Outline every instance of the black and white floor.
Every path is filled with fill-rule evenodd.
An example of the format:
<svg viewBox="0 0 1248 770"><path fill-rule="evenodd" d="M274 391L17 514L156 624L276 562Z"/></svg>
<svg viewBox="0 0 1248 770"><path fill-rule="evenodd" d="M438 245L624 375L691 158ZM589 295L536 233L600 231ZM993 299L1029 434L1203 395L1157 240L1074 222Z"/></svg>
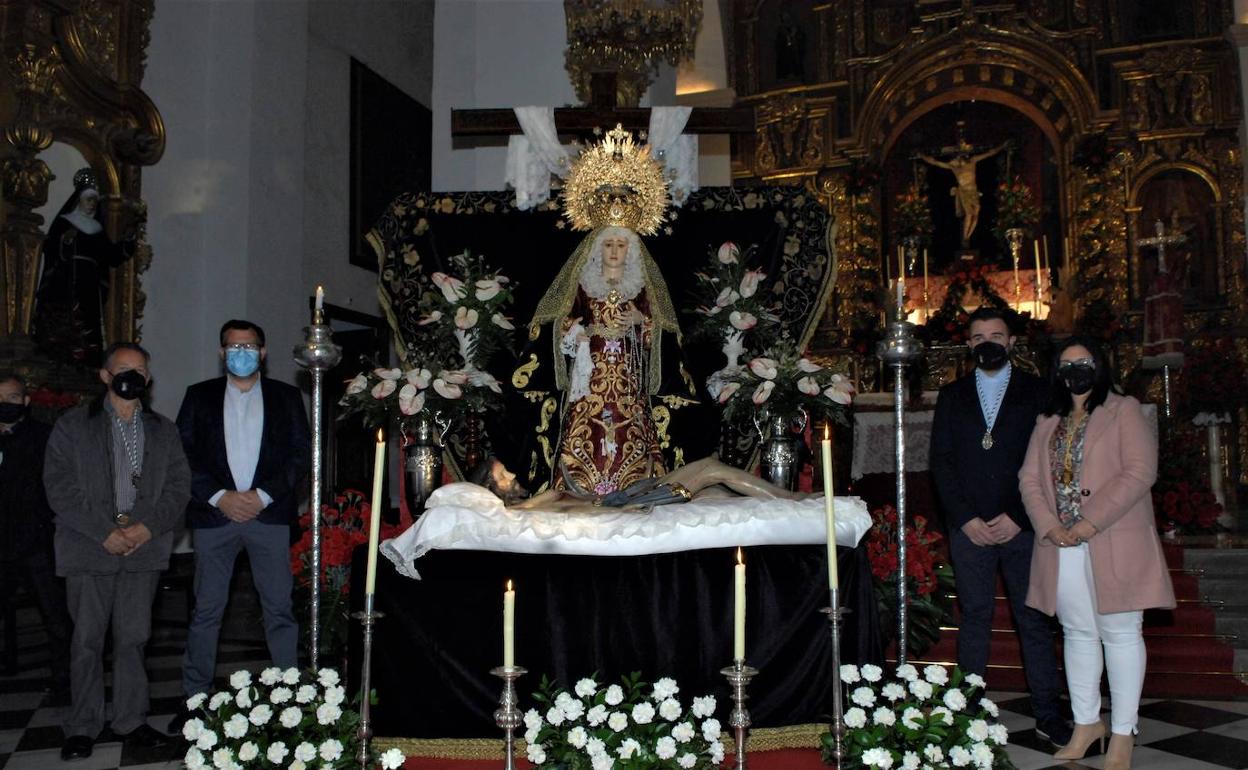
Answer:
<svg viewBox="0 0 1248 770"><path fill-rule="evenodd" d="M48 648L34 607L24 606L18 612L19 666L15 676L0 676L0 769L23 770L66 767L75 770L152 770L178 767L179 748L132 750L115 741L101 740L90 759L65 764L58 756L62 742L61 709L49 704ZM1248 768L1248 701L1146 700L1141 709L1140 734L1132 765L1139 770L1215 770L1219 768ZM153 638L147 652L152 695L150 724L163 730L180 703L180 664L185 637L187 598L184 585L174 583L161 591L155 611ZM239 574L229 619L223 631L217 674L223 680L237 668L262 668L267 657L260 631L259 609L246 577ZM1010 754L1019 770L1039 770L1043 768L1102 768L1102 757L1092 757L1065 766L1051 758L1052 749L1037 740L1026 695L1000 692L989 695L1000 704L1002 719L1011 732Z"/></svg>

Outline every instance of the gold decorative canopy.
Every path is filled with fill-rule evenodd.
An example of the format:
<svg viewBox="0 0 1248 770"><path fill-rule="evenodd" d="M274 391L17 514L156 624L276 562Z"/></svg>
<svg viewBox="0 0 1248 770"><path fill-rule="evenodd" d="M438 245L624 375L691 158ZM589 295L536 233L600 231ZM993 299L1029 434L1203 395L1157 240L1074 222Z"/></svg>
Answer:
<svg viewBox="0 0 1248 770"><path fill-rule="evenodd" d="M561 194L565 215L576 230L587 231L606 226L626 227L642 235L653 235L663 221L669 201L667 182L658 163L650 155L649 146L635 143L632 134L619 125L607 133L602 142L587 148L572 165Z"/></svg>

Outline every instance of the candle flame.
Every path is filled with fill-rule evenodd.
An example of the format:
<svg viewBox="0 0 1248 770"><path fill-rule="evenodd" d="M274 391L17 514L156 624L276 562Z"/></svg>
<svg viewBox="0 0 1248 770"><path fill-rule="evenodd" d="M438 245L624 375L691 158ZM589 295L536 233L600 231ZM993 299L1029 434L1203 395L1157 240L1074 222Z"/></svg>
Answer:
<svg viewBox="0 0 1248 770"><path fill-rule="evenodd" d="M316 290L317 294L323 294L324 292L323 285L319 284L318 284Z"/></svg>
<svg viewBox="0 0 1248 770"><path fill-rule="evenodd" d="M384 438L384 429L379 428L377 432L377 443L383 443L385 439Z"/></svg>
<svg viewBox="0 0 1248 770"><path fill-rule="evenodd" d="M738 547L736 555L738 564L743 564L743 555L741 547Z"/></svg>
<svg viewBox="0 0 1248 770"><path fill-rule="evenodd" d="M513 585L512 580L509 579L506 584L506 591L510 592L511 591L513 590Z"/></svg>
<svg viewBox="0 0 1248 770"><path fill-rule="evenodd" d="M824 441L828 441L830 438L830 426L826 421L824 425L823 438Z"/></svg>

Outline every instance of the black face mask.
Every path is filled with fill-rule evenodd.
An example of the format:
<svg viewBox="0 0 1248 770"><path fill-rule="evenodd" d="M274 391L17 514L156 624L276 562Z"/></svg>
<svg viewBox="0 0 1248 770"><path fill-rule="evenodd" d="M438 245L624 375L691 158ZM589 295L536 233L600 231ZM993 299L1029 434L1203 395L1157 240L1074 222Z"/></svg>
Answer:
<svg viewBox="0 0 1248 770"><path fill-rule="evenodd" d="M1059 376L1070 392L1074 395L1082 395L1087 393L1093 388L1096 377L1096 371L1094 366L1089 364L1077 364L1059 367Z"/></svg>
<svg viewBox="0 0 1248 770"><path fill-rule="evenodd" d="M994 371L1003 367L1009 360L1009 353L1006 347L998 342L986 341L974 346L973 352L978 368L988 371Z"/></svg>
<svg viewBox="0 0 1248 770"><path fill-rule="evenodd" d="M127 370L114 376L110 385L111 391L124 400L138 400L147 392L148 384L143 374L136 370Z"/></svg>
<svg viewBox="0 0 1248 770"><path fill-rule="evenodd" d="M5 403L0 403L0 423L11 424L20 421L26 414L27 408L25 404L3 402Z"/></svg>

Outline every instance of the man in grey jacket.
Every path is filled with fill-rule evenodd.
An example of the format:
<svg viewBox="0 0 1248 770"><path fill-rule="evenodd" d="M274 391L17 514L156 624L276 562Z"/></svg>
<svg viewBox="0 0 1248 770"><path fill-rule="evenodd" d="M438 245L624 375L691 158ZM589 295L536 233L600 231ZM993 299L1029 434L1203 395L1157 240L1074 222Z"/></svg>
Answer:
<svg viewBox="0 0 1248 770"><path fill-rule="evenodd" d="M74 622L70 663L72 704L64 722L63 760L88 758L105 722L103 646L111 627L113 641L113 712L110 726L115 734L134 747L155 747L167 739L146 723L149 699L144 653L151 629L151 612L160 574L168 565L174 532L181 521L190 495L190 472L175 424L147 408L144 399L150 378L148 353L136 343L115 343L106 351L100 377L108 390L92 403L70 410L57 421L48 442L43 479L55 519L56 574L66 578L69 610Z"/></svg>

